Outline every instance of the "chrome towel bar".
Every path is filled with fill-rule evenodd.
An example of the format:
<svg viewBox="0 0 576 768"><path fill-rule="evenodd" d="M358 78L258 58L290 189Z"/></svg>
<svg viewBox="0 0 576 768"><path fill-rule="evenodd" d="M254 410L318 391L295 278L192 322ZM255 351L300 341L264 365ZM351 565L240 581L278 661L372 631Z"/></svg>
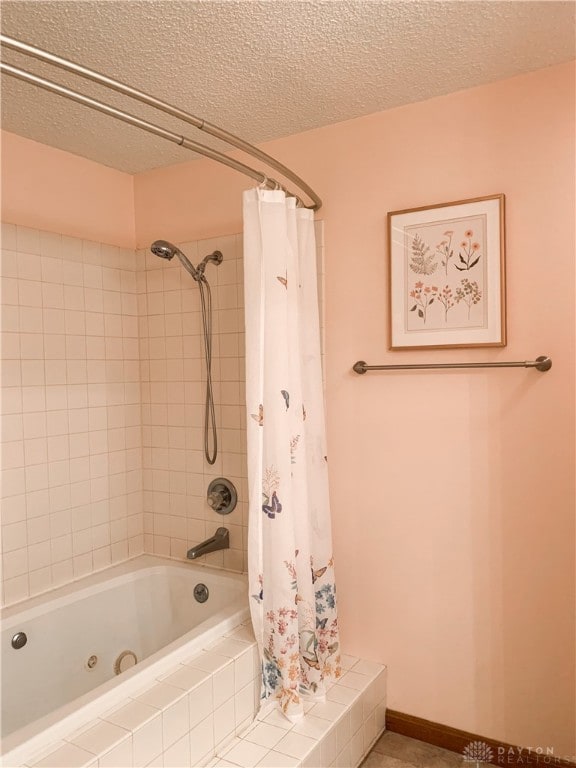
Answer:
<svg viewBox="0 0 576 768"><path fill-rule="evenodd" d="M535 361L502 362L455 363L408 364L374 365L369 365L364 361L357 361L353 367L353 371L359 374L364 374L369 371L376 370L416 370L439 369L458 369L481 368L507 368L512 367L535 368L541 372L549 371L552 366L552 360L546 356L539 356Z"/></svg>

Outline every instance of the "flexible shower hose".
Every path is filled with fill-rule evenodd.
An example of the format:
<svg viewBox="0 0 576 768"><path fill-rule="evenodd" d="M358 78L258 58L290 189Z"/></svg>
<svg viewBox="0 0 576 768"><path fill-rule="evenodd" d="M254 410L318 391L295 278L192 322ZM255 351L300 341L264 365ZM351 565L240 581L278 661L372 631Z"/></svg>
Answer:
<svg viewBox="0 0 576 768"><path fill-rule="evenodd" d="M212 306L210 285L203 274L197 280L199 288L201 301L204 346L206 369L206 390L204 420L204 451L207 462L211 465L215 463L217 456L217 434L211 370L212 358ZM210 432L212 437L212 451L210 447Z"/></svg>

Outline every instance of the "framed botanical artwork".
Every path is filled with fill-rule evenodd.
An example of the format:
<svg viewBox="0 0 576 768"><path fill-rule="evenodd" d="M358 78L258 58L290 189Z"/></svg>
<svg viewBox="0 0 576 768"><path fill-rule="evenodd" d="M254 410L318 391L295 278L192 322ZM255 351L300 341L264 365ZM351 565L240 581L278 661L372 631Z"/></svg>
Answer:
<svg viewBox="0 0 576 768"><path fill-rule="evenodd" d="M505 277L504 195L500 194L388 213L389 294L389 348L393 350L485 346L506 346Z"/></svg>

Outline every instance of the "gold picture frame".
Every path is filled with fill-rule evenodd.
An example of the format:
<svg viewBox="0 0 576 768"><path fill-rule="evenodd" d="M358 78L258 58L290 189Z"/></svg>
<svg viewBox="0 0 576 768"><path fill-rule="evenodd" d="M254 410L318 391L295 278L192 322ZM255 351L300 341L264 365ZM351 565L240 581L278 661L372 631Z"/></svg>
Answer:
<svg viewBox="0 0 576 768"><path fill-rule="evenodd" d="M396 211L388 212L389 350L485 347L502 347L506 345L505 238L505 194L493 195Z"/></svg>

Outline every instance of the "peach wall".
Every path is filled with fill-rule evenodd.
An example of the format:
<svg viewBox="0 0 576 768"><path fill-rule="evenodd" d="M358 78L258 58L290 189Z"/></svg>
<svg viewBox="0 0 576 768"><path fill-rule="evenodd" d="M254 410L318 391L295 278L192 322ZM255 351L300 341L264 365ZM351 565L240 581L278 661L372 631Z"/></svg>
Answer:
<svg viewBox="0 0 576 768"><path fill-rule="evenodd" d="M134 208L133 177L129 174L112 169L73 154L56 149L2 130L1 135L1 165L2 221L121 247L134 248Z"/></svg>
<svg viewBox="0 0 576 768"><path fill-rule="evenodd" d="M327 398L332 502L343 643L347 652L388 663L390 708L519 745L554 747L557 755L575 755L574 366L574 63L569 64L271 142L264 148L298 171L323 196L326 245ZM387 294L385 224L387 211L502 192L507 196L508 347L504 349L389 352L386 348ZM251 185L244 177L203 160L138 175L135 180L137 242L141 247L158 237L180 240L237 232L241 225L241 190ZM360 378L349 371L357 358L374 363L522 359L549 354L555 363L548 374L522 370L373 374Z"/></svg>

